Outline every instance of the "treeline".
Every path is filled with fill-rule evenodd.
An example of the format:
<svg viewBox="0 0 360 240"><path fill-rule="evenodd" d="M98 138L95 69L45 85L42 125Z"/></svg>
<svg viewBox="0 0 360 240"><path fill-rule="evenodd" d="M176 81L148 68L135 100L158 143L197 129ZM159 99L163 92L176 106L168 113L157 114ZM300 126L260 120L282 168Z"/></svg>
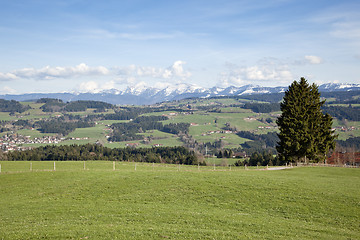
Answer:
<svg viewBox="0 0 360 240"><path fill-rule="evenodd" d="M115 123L110 126L113 130L112 136L107 140L115 142L124 141L139 140L143 139L143 136L139 135L136 134L138 133L142 133L148 130L160 130L163 126L163 125L160 121L169 119L167 117L159 116L143 116L138 118L133 121L126 123Z"/></svg>
<svg viewBox="0 0 360 240"><path fill-rule="evenodd" d="M12 124L15 126L28 127L33 127L33 123L32 125L31 121L27 120L20 119L16 121Z"/></svg>
<svg viewBox="0 0 360 240"><path fill-rule="evenodd" d="M113 132L108 140L114 142L123 141L140 140L144 139L142 135L138 135L138 133L142 133L148 130L157 130L173 134L177 134L181 132L186 133L189 131L190 124L186 123L172 123L163 125L162 121L169 119L164 116L141 116L128 123L115 123L111 125Z"/></svg>
<svg viewBox="0 0 360 240"><path fill-rule="evenodd" d="M236 98L241 99L245 99L249 100L267 102L274 103L278 103L283 99L284 95L284 93L266 93L264 94L260 94L246 95L242 95L239 97Z"/></svg>
<svg viewBox="0 0 360 240"><path fill-rule="evenodd" d="M20 160L23 161L76 161L99 160L122 161L158 163L183 164L190 165L199 163L196 154L183 147L172 147L150 148L115 148L113 149L96 144L87 144L85 145L64 145L60 146L50 145L45 146L23 151L12 151L2 155L3 160L14 161Z"/></svg>
<svg viewBox="0 0 360 240"><path fill-rule="evenodd" d="M278 157L274 157L274 156L272 153L268 152L253 152L248 160L240 160L235 163L235 166L245 166L243 165L252 166L280 166L285 164L285 162L281 161Z"/></svg>
<svg viewBox="0 0 360 240"><path fill-rule="evenodd" d="M249 139L254 141L247 141L241 145L243 149L247 154L251 154L257 151L262 152L265 148L273 153L277 153L275 148L279 140L278 136L276 132L269 132L266 134L262 134L258 135L248 131L240 131L236 134L240 137Z"/></svg>
<svg viewBox="0 0 360 240"><path fill-rule="evenodd" d="M340 91L326 92L322 92L321 95L322 97L327 98L333 98L337 99L333 102L332 103L351 104L360 103L359 101L360 99L356 97L360 95L360 91L358 90L356 91Z"/></svg>
<svg viewBox="0 0 360 240"><path fill-rule="evenodd" d="M140 115L148 113L154 112L154 110L153 108L133 107L122 107L121 110L117 110L115 113L111 114L110 114L90 115L89 117L101 118L101 120L129 120L137 118Z"/></svg>
<svg viewBox="0 0 360 240"><path fill-rule="evenodd" d="M99 101L76 101L67 103L64 109L65 111L70 112L74 112L85 111L89 108L95 108L97 112L104 111L113 107L113 105L111 104Z"/></svg>
<svg viewBox="0 0 360 240"><path fill-rule="evenodd" d="M230 149L223 149L225 150L221 150L216 154L217 158L232 158L233 156L233 151Z"/></svg>
<svg viewBox="0 0 360 240"><path fill-rule="evenodd" d="M345 140L338 140L336 141L337 145L338 146L344 148L352 148L358 151L360 150L360 137L352 137Z"/></svg>
<svg viewBox="0 0 360 240"><path fill-rule="evenodd" d="M96 125L92 122L79 121L71 122L67 122L57 119L52 119L54 120L46 121L44 120L38 121L34 123L34 127L37 127L40 132L45 133L56 133L64 135L64 136L75 130L77 128L83 128L92 127Z"/></svg>
<svg viewBox="0 0 360 240"><path fill-rule="evenodd" d="M190 125L189 123L172 123L164 125L162 129L159 130L168 133L175 134L179 134L180 132L184 133L188 133Z"/></svg>
<svg viewBox="0 0 360 240"><path fill-rule="evenodd" d="M74 112L85 111L89 108L94 108L99 112L104 111L107 109L113 108L113 105L111 104L99 101L86 101L82 100L65 103L61 100L60 99L42 98L37 101L37 103L46 103L40 108L45 112L61 112L59 111Z"/></svg>
<svg viewBox="0 0 360 240"><path fill-rule="evenodd" d="M278 111L280 111L280 104L278 103L248 103L244 104L243 108L247 109L251 109L253 111L257 113L268 113Z"/></svg>
<svg viewBox="0 0 360 240"><path fill-rule="evenodd" d="M45 98L41 98L35 103L45 103L44 105L39 108L42 109L43 112L59 112L63 110L65 106L65 104L62 100L58 99Z"/></svg>
<svg viewBox="0 0 360 240"><path fill-rule="evenodd" d="M50 98L41 98L37 100L36 103L52 103L57 102L62 103L64 102L60 99Z"/></svg>
<svg viewBox="0 0 360 240"><path fill-rule="evenodd" d="M10 100L10 101L2 99L0 99L0 112L9 112L14 113L16 112L21 113L31 108L29 105L27 105L25 106L18 102L14 100Z"/></svg>
<svg viewBox="0 0 360 240"><path fill-rule="evenodd" d="M326 113L330 114L333 117L335 117L339 119L340 120L346 119L352 121L360 121L360 108L358 107L351 107L333 106L327 106L322 108L323 112Z"/></svg>

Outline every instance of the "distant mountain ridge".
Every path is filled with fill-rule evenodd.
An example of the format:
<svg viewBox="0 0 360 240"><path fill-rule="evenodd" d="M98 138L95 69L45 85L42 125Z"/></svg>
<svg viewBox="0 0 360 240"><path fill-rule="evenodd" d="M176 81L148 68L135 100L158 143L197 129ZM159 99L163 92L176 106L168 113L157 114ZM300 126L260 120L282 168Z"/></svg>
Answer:
<svg viewBox="0 0 360 240"><path fill-rule="evenodd" d="M210 88L204 88L196 85L186 84L176 84L178 85L170 86L162 89L140 86L142 87L129 87L123 91L115 89L106 90L98 93L33 93L17 95L0 95L0 99L23 101L40 99L41 98L55 98L60 99L66 102L70 101L85 100L91 100L107 102L112 104L129 105L148 105L166 101L180 100L187 98L201 98L223 96L234 96L260 94L273 93L281 93L287 90L287 87L264 87L252 85L247 85L239 87L232 86L225 88L214 87ZM328 83L319 86L319 91L322 92L345 91L355 91L360 90L360 84L345 84Z"/></svg>

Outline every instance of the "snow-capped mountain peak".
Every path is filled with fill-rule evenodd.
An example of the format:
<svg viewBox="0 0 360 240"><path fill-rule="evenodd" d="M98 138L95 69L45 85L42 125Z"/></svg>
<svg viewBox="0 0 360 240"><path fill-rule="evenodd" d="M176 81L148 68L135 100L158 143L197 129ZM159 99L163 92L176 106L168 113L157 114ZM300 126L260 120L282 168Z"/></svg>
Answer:
<svg viewBox="0 0 360 240"><path fill-rule="evenodd" d="M221 96L234 96L265 93L283 93L288 87L264 87L251 85L247 85L238 87L234 86L230 86L226 88L215 87L209 88L204 88L197 85L184 83L174 84L167 84L161 88L151 87L146 86L145 83L141 83L130 87L122 91L117 89L109 89L97 92L79 93L72 93L33 94L13 95L4 95L0 97L9 100L15 100L22 101L30 99L36 99L45 97L62 99L64 101L89 100L94 100L107 102L115 104L124 104L147 105L167 101L177 100L196 97L203 98ZM344 91L360 91L360 84L345 84L328 83L319 86L319 92Z"/></svg>

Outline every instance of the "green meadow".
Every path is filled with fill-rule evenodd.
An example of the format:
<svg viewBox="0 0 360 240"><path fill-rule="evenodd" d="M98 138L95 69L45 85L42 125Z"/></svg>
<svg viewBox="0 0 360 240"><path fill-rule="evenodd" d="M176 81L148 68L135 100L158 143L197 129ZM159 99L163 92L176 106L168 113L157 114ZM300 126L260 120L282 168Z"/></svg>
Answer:
<svg viewBox="0 0 360 240"><path fill-rule="evenodd" d="M115 171L113 162L97 161L87 162L56 162L56 172L53 162L1 162L0 185L0 239L360 239L359 223L360 219L360 170L345 168L306 167L275 171L269 171L252 169L217 167L215 172L211 166L207 167L115 162Z"/></svg>
<svg viewBox="0 0 360 240"><path fill-rule="evenodd" d="M190 123L189 134L196 141L200 144L209 142L213 143L222 139L223 148L238 148L249 139L242 138L234 133L220 133L225 129L235 129L238 131L250 131L256 134L266 134L269 132L279 132L275 121L282 112L260 113L256 113L249 109L239 108L239 104L251 101L243 99L223 98L217 99L188 99L166 103L164 104L174 109L183 108L190 104L193 109L193 114L187 114L171 110L142 114L145 116L156 116L167 115L170 119L163 121L163 124L176 123ZM112 134L109 126L114 123L130 122L126 120L103 120L97 122L97 126L86 128L79 128L64 136L65 140L58 143L64 145L94 143L100 143L110 148L125 147L130 143L134 143L141 147L151 147L155 145L168 146L181 146L185 144L175 134L163 134L158 131L148 131L138 134L144 136L151 137L151 141L144 140L116 142L116 143L107 141L107 137ZM31 123L49 118L56 118L66 113L55 112L51 113L42 111L41 107L44 103L24 102L22 104L31 106L32 108L22 113L17 113L14 115L7 112L0 112L0 121L11 121L3 124L9 128L13 122L21 119L26 120L31 120ZM338 140L345 140L352 137L356 137L360 135L360 122L334 119L333 127L337 128L336 133L339 134ZM0 137L6 134L18 133L23 136L30 136L31 139L54 135L53 133L42 133L37 129L33 130L19 126L8 131L4 128L4 131ZM102 113L96 113L90 108L85 111L79 112L67 112L66 114L85 116L91 114L103 114L114 113L114 109L107 109L107 111ZM36 147L44 145L40 143L28 143L23 146L30 147ZM209 107L208 110L201 109L201 107ZM273 122L268 123L270 118ZM341 127L347 128L343 131Z"/></svg>

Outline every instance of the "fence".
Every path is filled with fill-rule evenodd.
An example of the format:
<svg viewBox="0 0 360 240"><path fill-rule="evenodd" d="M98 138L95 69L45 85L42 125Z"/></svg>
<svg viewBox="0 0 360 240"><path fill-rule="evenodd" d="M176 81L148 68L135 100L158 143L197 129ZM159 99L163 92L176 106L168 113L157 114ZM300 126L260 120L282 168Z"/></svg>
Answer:
<svg viewBox="0 0 360 240"><path fill-rule="evenodd" d="M133 162L107 161L30 161L0 161L0 173L38 172L45 171L232 171L255 170L282 170L294 167L290 165L286 166L251 166L253 167L243 166L236 167L231 165L225 166L217 166L213 165L209 166L187 165L166 164L154 163ZM343 165L325 164L315 163L311 164L297 163L298 167L304 166L317 167L336 167L357 168L360 166Z"/></svg>
<svg viewBox="0 0 360 240"><path fill-rule="evenodd" d="M316 163L301 163L299 162L295 165L300 166L310 166L327 167L337 167L354 168L359 168L359 164L352 165L348 164L332 164Z"/></svg>
<svg viewBox="0 0 360 240"><path fill-rule="evenodd" d="M231 165L225 166L218 166L212 165L210 166L190 165L162 164L158 163L131 162L109 161L30 161L0 161L0 173L36 172L45 171L121 171L192 171L229 171L252 170L278 170L286 168L284 167L281 168L277 167L257 166L253 167L243 166L236 167Z"/></svg>

